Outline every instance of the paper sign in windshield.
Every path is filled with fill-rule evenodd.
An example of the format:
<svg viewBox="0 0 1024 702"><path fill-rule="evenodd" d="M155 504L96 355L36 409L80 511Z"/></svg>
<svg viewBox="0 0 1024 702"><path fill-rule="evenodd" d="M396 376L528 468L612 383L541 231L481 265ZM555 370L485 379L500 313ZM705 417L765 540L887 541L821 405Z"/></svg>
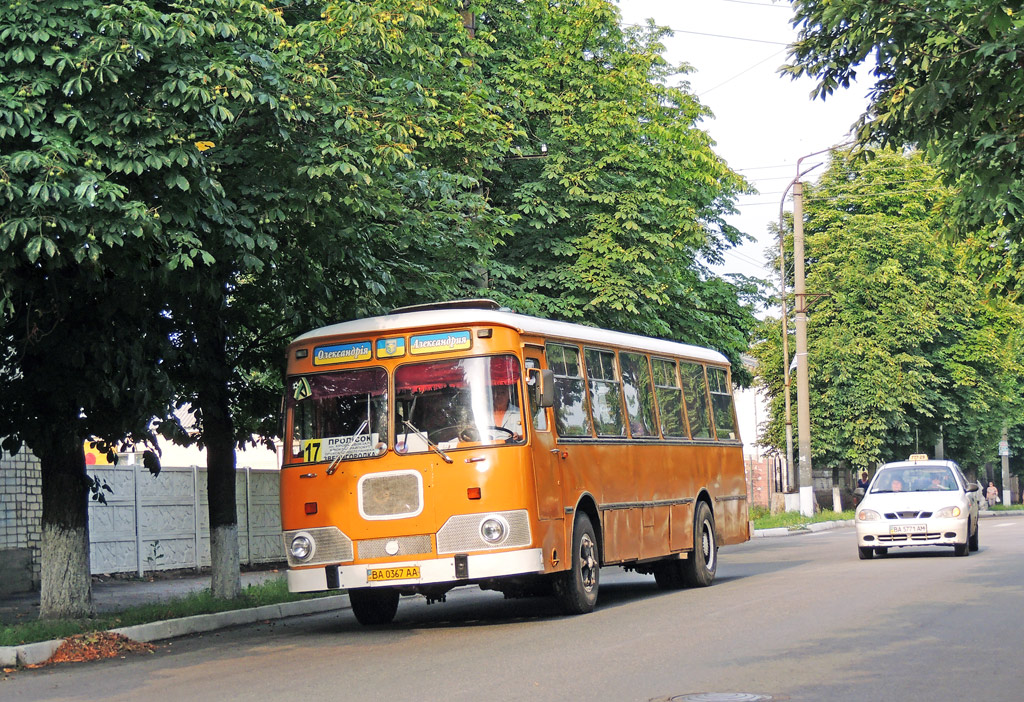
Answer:
<svg viewBox="0 0 1024 702"><path fill-rule="evenodd" d="M332 461L341 458L345 460L372 457L378 456L380 452L378 448L379 438L378 432L367 435L331 437L319 439L311 439L303 442L303 454L307 462Z"/></svg>

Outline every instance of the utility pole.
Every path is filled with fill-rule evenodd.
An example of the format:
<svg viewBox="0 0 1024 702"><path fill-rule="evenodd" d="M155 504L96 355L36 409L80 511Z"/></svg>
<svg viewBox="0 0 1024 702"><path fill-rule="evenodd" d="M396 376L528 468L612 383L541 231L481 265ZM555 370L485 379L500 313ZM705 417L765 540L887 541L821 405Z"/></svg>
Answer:
<svg viewBox="0 0 1024 702"><path fill-rule="evenodd" d="M805 289L802 187L800 179L822 163L818 163L801 172L801 164L804 159L848 146L854 142L848 142L802 156L797 161L797 175L783 191L779 217L781 295L783 334L784 372L786 398L786 418L788 474L792 480L789 487L798 487L800 512L806 516L812 516L814 509L813 478L811 459L809 396L806 325L807 319L807 294ZM792 425L790 399L790 377L788 351L788 327L785 296L784 235L783 205L791 187L793 191L794 210L793 219L794 269L794 290L796 310L796 352L798 420L799 468L793 476L793 463Z"/></svg>
<svg viewBox="0 0 1024 702"><path fill-rule="evenodd" d="M799 463L798 462L800 511L804 516L813 516L814 510L813 480L811 454L808 371L807 362L807 296L805 287L802 184L798 179L793 188L794 214L793 219L794 277L796 349ZM796 166L799 172L801 158Z"/></svg>
<svg viewBox="0 0 1024 702"><path fill-rule="evenodd" d="M1002 503L1006 506L1010 506L1012 499L1010 487L1009 456L1008 430L1005 423L1002 430L1001 440L999 446L999 451L1001 460L1003 495Z"/></svg>

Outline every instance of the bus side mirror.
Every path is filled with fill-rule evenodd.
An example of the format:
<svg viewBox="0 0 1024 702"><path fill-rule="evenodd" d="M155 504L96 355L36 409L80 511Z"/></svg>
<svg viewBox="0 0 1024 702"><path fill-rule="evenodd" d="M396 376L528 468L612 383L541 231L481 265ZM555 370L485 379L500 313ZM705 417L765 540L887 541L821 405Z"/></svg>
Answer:
<svg viewBox="0 0 1024 702"><path fill-rule="evenodd" d="M529 384L536 386L536 395L538 407L544 408L554 406L554 375L552 369L543 369L531 368L527 370Z"/></svg>

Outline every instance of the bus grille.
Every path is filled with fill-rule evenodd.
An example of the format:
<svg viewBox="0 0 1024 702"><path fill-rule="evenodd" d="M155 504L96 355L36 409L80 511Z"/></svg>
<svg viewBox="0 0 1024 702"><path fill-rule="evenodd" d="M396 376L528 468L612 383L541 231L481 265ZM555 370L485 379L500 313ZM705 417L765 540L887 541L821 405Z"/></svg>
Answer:
<svg viewBox="0 0 1024 702"><path fill-rule="evenodd" d="M526 546L531 543L531 538L528 515L525 510L503 512L452 516L437 533L437 554L446 554L485 550L503 549ZM493 513L505 518L509 526L509 535L500 543L492 544L484 540L480 533L480 524Z"/></svg>
<svg viewBox="0 0 1024 702"><path fill-rule="evenodd" d="M361 511L364 517L369 519L414 516L422 511L421 475L413 471L392 473L373 474L360 479L359 495Z"/></svg>
<svg viewBox="0 0 1024 702"><path fill-rule="evenodd" d="M289 566L295 567L300 566L317 565L344 562L353 560L354 554L352 541L336 527L323 527L283 532L284 544ZM290 547L293 536L300 533L305 533L312 539L315 545L315 549L311 559L304 561L299 561L292 556Z"/></svg>
<svg viewBox="0 0 1024 702"><path fill-rule="evenodd" d="M405 556L431 553L431 539L429 535L417 535L400 537L363 540L357 541L359 559L369 559L386 558L394 556ZM393 542L392 553L388 553L387 544Z"/></svg>

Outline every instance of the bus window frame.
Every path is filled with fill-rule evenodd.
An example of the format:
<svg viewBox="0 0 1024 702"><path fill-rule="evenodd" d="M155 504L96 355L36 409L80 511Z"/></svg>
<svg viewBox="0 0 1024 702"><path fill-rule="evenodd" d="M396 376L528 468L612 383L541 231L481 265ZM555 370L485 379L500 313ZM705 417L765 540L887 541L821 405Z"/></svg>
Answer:
<svg viewBox="0 0 1024 702"><path fill-rule="evenodd" d="M624 407L627 415L627 427L629 438L634 441L650 441L662 439L659 409L655 392L651 354L619 347L616 352L618 357L620 378L623 394ZM625 397L625 388L626 384L622 372L622 354L637 356L644 359L646 367L646 373L648 381L648 387L651 397L651 406L653 429L649 429L651 433L638 436L633 433L632 424L632 419L629 415L628 406Z"/></svg>
<svg viewBox="0 0 1024 702"><path fill-rule="evenodd" d="M676 441L693 439L689 427L685 390L682 385L679 369L680 358L649 354L652 377L652 385L655 395L655 402L658 408L659 424L659 435L663 440ZM679 436L666 434L661 419L661 410L660 403L657 398L657 387L678 390L680 401L680 416L683 435ZM659 361L672 363L676 386L657 385L653 370L655 361Z"/></svg>
<svg viewBox="0 0 1024 702"><path fill-rule="evenodd" d="M612 349L596 346L583 346L584 379L589 399L591 425L594 436L599 439L621 440L631 438L628 433L628 419L626 415L625 400L622 390L621 370L619 364L617 349ZM593 382L615 384L618 390L619 406L619 420L621 428L621 433L599 433L598 424L594 415L595 399L591 386ZM601 373L605 372L602 354L611 355L613 379L595 378L590 375L591 365L587 357L588 352L595 352L600 360Z"/></svg>
<svg viewBox="0 0 1024 702"><path fill-rule="evenodd" d="M560 397L557 392L552 414L554 419L553 430L559 440L583 440L595 438L595 429L592 422L590 407L590 397L581 345L560 339L550 339L545 342L545 365L554 371L554 377L556 385L559 378L578 380L582 383L583 416L586 420L587 432L578 434L563 434L558 427L559 410L561 406ZM571 349L576 352L576 363L580 376L559 375L558 370L552 367L551 356L549 351L551 347L559 347L563 349Z"/></svg>
<svg viewBox="0 0 1024 702"><path fill-rule="evenodd" d="M731 369L725 367L705 365L705 375L707 379L707 389L709 396L709 404L711 424L716 441L737 441L739 436L734 394L732 393L731 376ZM715 395L728 397L731 414L733 438L719 436L718 424L715 418L717 414L714 401ZM720 371L723 375L726 388L724 392L716 392L712 390L710 380L710 370Z"/></svg>

